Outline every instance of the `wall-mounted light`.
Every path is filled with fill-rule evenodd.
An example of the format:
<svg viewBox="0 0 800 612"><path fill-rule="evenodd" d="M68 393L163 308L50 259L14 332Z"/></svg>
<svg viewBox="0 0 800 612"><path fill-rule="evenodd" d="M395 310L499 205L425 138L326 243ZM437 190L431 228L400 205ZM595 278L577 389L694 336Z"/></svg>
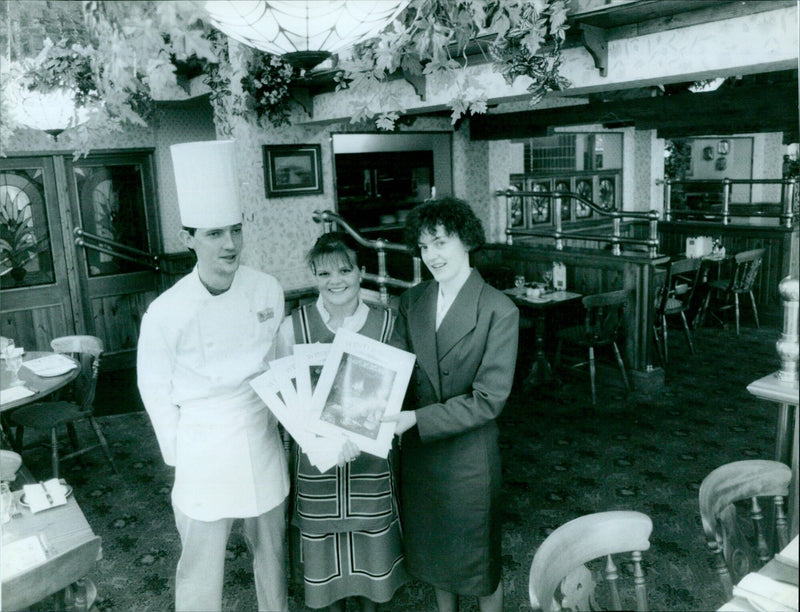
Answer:
<svg viewBox="0 0 800 612"><path fill-rule="evenodd" d="M408 5L408 0L208 0L204 6L212 24L228 36L247 45L275 55L282 56L293 65L303 70L310 70L332 55L361 41L376 35Z"/></svg>

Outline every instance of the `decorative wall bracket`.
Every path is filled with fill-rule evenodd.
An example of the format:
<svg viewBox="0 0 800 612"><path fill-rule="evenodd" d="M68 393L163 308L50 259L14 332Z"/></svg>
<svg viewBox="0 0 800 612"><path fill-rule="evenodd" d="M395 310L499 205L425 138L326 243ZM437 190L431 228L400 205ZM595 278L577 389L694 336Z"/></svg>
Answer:
<svg viewBox="0 0 800 612"><path fill-rule="evenodd" d="M608 60L608 46L607 42L606 31L602 28L583 23L578 25L582 33L582 41L584 46L593 58L595 66L603 77L607 76Z"/></svg>
<svg viewBox="0 0 800 612"><path fill-rule="evenodd" d="M293 100L301 106L308 116L309 118L313 118L313 98L308 87L297 86L293 86L291 90L291 96Z"/></svg>

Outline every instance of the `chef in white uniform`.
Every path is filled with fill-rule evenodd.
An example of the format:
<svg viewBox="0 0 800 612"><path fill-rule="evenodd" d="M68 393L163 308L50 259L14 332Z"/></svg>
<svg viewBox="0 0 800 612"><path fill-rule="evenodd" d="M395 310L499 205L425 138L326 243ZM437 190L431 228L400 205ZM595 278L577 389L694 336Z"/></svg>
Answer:
<svg viewBox="0 0 800 612"><path fill-rule="evenodd" d="M233 141L210 141L171 146L182 226L181 241L197 255L197 266L151 304L142 320L138 349L138 386L166 463L176 468L172 502L182 548L176 576L176 610L221 610L226 544L234 519L244 519L244 535L252 554L259 610L288 610L284 557L285 505L289 487L287 464L274 417L247 382L266 369L266 363L274 357L273 340L283 318L284 294L276 278L240 264L242 245L242 214L238 195Z"/></svg>

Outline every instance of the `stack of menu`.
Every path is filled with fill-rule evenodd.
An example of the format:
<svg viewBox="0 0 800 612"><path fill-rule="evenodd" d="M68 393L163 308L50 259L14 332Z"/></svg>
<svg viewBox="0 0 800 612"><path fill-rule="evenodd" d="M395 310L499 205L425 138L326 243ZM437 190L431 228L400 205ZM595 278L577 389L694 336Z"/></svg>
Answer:
<svg viewBox="0 0 800 612"><path fill-rule="evenodd" d="M293 355L272 361L269 370L249 383L317 468L324 471L336 464L345 439L351 440L364 452L385 458L391 448L395 425L382 419L400 411L415 359L414 355L348 330L338 330L332 344L296 344Z"/></svg>

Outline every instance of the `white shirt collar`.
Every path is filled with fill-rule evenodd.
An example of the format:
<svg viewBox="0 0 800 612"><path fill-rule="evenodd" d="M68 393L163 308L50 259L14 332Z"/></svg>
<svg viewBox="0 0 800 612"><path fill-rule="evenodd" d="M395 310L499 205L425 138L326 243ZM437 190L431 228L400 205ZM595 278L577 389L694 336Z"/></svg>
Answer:
<svg viewBox="0 0 800 612"><path fill-rule="evenodd" d="M360 298L358 305L354 313L344 319L341 327L353 331L357 332L363 327L366 322L367 317L369 313L369 308ZM332 316L325 307L323 298L319 295L315 303L317 310L327 327Z"/></svg>

